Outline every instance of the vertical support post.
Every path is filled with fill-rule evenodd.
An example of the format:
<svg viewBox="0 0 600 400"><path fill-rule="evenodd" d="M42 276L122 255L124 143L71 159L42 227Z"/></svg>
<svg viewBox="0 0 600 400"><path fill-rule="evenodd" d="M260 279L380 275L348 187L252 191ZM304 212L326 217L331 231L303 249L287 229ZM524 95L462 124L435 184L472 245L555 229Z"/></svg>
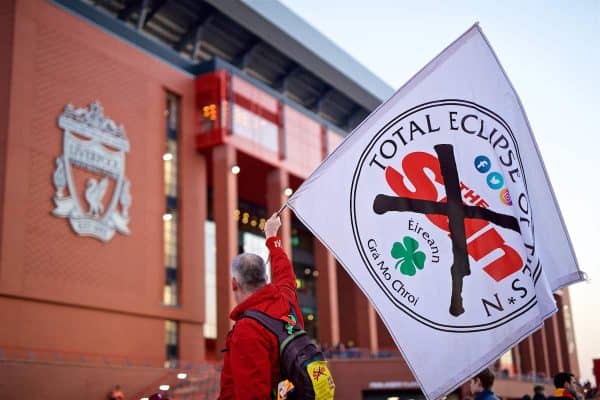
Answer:
<svg viewBox="0 0 600 400"><path fill-rule="evenodd" d="M370 353L375 353L379 351L378 338L377 318L377 314L373 306L369 302L367 311L368 313L369 338L369 347Z"/></svg>
<svg viewBox="0 0 600 400"><path fill-rule="evenodd" d="M536 372L544 374L547 379L550 373L549 368L547 349L547 345L545 331L545 323L540 330L536 331L533 335L534 349L535 349L536 365L537 367Z"/></svg>
<svg viewBox="0 0 600 400"><path fill-rule="evenodd" d="M328 155L328 143L327 130L326 126L322 125L321 126L321 132L320 130L321 136L321 159L325 159Z"/></svg>
<svg viewBox="0 0 600 400"><path fill-rule="evenodd" d="M550 372L550 376L552 376L559 372L563 371L562 351L561 346L560 338L558 330L558 318L556 314L546 321L547 333L547 343L549 347L548 352L549 356Z"/></svg>
<svg viewBox="0 0 600 400"><path fill-rule="evenodd" d="M217 357L223 357L220 350L224 348L225 340L231 326L229 314L235 304L231 287L231 273L230 266L231 260L238 254L238 227L234 217L234 213L237 207L238 190L237 183L237 177L231 173L231 166L236 164L236 156L234 147L226 145L221 145L213 149L213 210L216 229L216 238L217 250L216 254L217 306Z"/></svg>
<svg viewBox="0 0 600 400"><path fill-rule="evenodd" d="M368 348L369 352L374 352L378 351L376 313L366 297L362 292L358 286L354 283L354 293L356 309L354 310L355 314L355 321L357 336L357 346L364 348ZM365 324L364 316L366 316L366 322Z"/></svg>
<svg viewBox="0 0 600 400"><path fill-rule="evenodd" d="M522 374L521 365L521 361L520 352L517 345L511 349L511 352L513 360L513 372L518 375Z"/></svg>
<svg viewBox="0 0 600 400"><path fill-rule="evenodd" d="M284 105L282 101L278 101L277 105L278 123L278 155L280 160L284 160L286 157L286 141L285 126Z"/></svg>
<svg viewBox="0 0 600 400"><path fill-rule="evenodd" d="M518 346L520 356L521 364L521 374L527 375L534 374L536 370L536 366L534 353L533 348L533 341L531 336L521 342Z"/></svg>
<svg viewBox="0 0 600 400"><path fill-rule="evenodd" d="M557 315L562 354L563 367L565 371L569 371L579 377L579 370L573 328L573 323L571 318L569 293L567 289L563 289L557 297L558 308L559 310Z"/></svg>
<svg viewBox="0 0 600 400"><path fill-rule="evenodd" d="M204 153L189 152L180 150L193 148L195 143L194 125L196 107L193 92L181 96L181 131L178 138L179 148L178 156L181 166L178 185L181 202L179 204L179 227L178 250L181 255L180 264L180 298L182 306L198 317L201 322L180 322L180 359L196 363L205 359L205 340L203 332L203 326L206 322L206 301L205 268L199 268L199 259L202 264L205 259L206 247L205 227L207 216L207 159Z"/></svg>
<svg viewBox="0 0 600 400"><path fill-rule="evenodd" d="M335 258L315 237L314 246L314 250L316 266L319 273L316 284L317 288L317 294L318 336L319 342L323 344L335 345L340 342L339 321L339 310L337 280L337 264Z"/></svg>

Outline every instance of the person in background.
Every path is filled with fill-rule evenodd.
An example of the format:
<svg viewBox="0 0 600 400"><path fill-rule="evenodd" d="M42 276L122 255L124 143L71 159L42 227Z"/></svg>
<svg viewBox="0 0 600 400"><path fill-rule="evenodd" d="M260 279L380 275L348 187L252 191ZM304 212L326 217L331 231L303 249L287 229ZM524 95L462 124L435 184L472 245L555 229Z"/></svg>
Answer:
<svg viewBox="0 0 600 400"><path fill-rule="evenodd" d="M552 395L548 397L548 400L573 399L577 399L576 388L577 383L575 377L572 373L568 372L561 372L556 374L554 378L555 391Z"/></svg>
<svg viewBox="0 0 600 400"><path fill-rule="evenodd" d="M531 400L546 400L546 396L544 394L544 387L541 385L538 385L534 386L534 392L533 399Z"/></svg>
<svg viewBox="0 0 600 400"><path fill-rule="evenodd" d="M115 386L110 392L108 396L108 399L111 400L124 400L125 397L124 394L119 385L115 385Z"/></svg>
<svg viewBox="0 0 600 400"><path fill-rule="evenodd" d="M472 379L470 385L470 389L472 394L476 395L475 400L499 400L492 390L493 385L495 377L494 373L488 368L486 368L473 378Z"/></svg>

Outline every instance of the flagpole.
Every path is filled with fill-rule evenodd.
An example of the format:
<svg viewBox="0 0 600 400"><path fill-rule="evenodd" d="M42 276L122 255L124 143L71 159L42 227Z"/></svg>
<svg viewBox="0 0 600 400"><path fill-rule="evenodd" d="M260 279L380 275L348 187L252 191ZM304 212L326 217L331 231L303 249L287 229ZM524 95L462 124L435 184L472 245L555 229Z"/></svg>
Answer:
<svg viewBox="0 0 600 400"><path fill-rule="evenodd" d="M288 205L287 201L286 201L277 212L276 214L278 218L280 215Z"/></svg>
<svg viewBox="0 0 600 400"><path fill-rule="evenodd" d="M287 201L280 207L281 208L277 211L276 216L279 217L280 215L287 207L288 206ZM270 254L267 259L265 264L268 265L270 264L271 260Z"/></svg>

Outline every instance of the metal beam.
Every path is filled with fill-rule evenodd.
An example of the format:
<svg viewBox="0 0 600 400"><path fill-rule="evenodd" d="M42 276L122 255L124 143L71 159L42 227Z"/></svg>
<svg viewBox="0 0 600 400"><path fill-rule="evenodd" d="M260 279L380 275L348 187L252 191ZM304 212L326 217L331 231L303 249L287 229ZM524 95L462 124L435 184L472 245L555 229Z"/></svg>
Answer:
<svg viewBox="0 0 600 400"><path fill-rule="evenodd" d="M258 39L254 39L248 47L234 58L233 64L239 67L240 69L245 70L249 64L250 59L252 56L260 46L262 42Z"/></svg>
<svg viewBox="0 0 600 400"><path fill-rule="evenodd" d="M317 106L317 113L322 113L325 102L326 101L330 98L330 96L334 93L335 89L332 88L330 89L324 93L318 101Z"/></svg>
<svg viewBox="0 0 600 400"><path fill-rule="evenodd" d="M179 41L174 47L176 51L180 51L189 43L191 39L196 37L198 29L203 29L210 24L215 15L214 13L208 13L199 17L198 17L194 23L192 23L186 32Z"/></svg>
<svg viewBox="0 0 600 400"><path fill-rule="evenodd" d="M146 17L148 13L149 9L149 4L150 0L142 0L138 13L137 28L138 31L142 29L145 24Z"/></svg>
<svg viewBox="0 0 600 400"><path fill-rule="evenodd" d="M194 40L194 44L191 57L193 61L196 61L198 57L200 50L203 38L204 32L205 30L203 26L199 26L196 31Z"/></svg>
<svg viewBox="0 0 600 400"><path fill-rule="evenodd" d="M333 43L307 23L301 20L282 4L274 1L246 1L203 0L207 3L226 15L254 35L262 39L275 49L302 66L330 86L337 89L347 97L369 110L373 110L393 93L393 89Z"/></svg>
<svg viewBox="0 0 600 400"><path fill-rule="evenodd" d="M285 73L281 75L273 85L276 89L284 93L287 91L290 79L303 69L297 64L293 64L292 68L288 69Z"/></svg>
<svg viewBox="0 0 600 400"><path fill-rule="evenodd" d="M326 87L326 89L313 99L311 103L305 106L317 113L321 113L325 102L332 94L335 90L334 89L330 87Z"/></svg>
<svg viewBox="0 0 600 400"><path fill-rule="evenodd" d="M343 127L348 131L350 131L362 120L363 108L357 105L355 105L352 109L347 115L344 124L343 122Z"/></svg>
<svg viewBox="0 0 600 400"><path fill-rule="evenodd" d="M152 5L146 15L145 19L143 23L144 28L147 24L154 16L169 0L154 0Z"/></svg>
<svg viewBox="0 0 600 400"><path fill-rule="evenodd" d="M126 6L118 13L118 18L122 20L127 20L133 12L134 12L139 9L143 2L143 0L131 0L126 2Z"/></svg>

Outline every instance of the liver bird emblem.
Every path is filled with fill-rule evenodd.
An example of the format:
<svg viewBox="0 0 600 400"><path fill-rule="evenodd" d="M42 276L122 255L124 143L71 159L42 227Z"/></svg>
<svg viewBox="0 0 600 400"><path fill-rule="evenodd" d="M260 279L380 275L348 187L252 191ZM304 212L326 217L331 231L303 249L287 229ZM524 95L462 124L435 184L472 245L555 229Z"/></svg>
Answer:
<svg viewBox="0 0 600 400"><path fill-rule="evenodd" d="M88 179L86 183L85 198L89 205L89 215L94 217L98 217L104 212L104 207L102 203L103 198L106 192L108 185L108 178L104 177L99 182L93 178Z"/></svg>

